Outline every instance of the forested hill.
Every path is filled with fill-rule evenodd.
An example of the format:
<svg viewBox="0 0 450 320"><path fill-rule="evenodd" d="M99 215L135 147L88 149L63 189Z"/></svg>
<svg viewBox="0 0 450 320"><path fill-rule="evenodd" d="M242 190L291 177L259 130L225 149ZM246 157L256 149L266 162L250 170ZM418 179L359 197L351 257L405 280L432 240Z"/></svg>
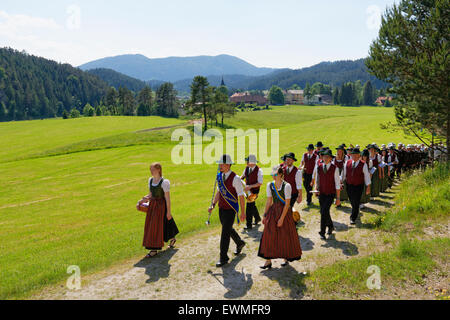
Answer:
<svg viewBox="0 0 450 320"><path fill-rule="evenodd" d="M61 116L64 110L68 111L75 107L80 110L88 103L94 106L98 105L108 88L108 84L95 76L85 72L68 64L62 64L12 49L8 48L0 48L0 121L11 120L39 119L57 116Z"/></svg>
<svg viewBox="0 0 450 320"><path fill-rule="evenodd" d="M330 85L333 87L339 87L343 84L349 82L354 82L359 80L363 83L369 80L377 89L384 88L388 85L370 74L365 65L365 59L359 59L357 60L347 60L332 62L325 62L306 68L296 70L288 69L281 69L266 75L254 77L255 76L233 75L225 75L224 78L226 84L229 88L247 90L268 90L274 85L287 89L291 87L295 84L305 89L307 82L311 85L317 82ZM189 92L192 79L186 79L174 83L175 88L181 92ZM207 76L211 85L218 86L222 78L219 76Z"/></svg>
<svg viewBox="0 0 450 320"><path fill-rule="evenodd" d="M141 90L148 85L146 82L136 79L115 71L111 69L101 68L89 70L87 72L94 75L98 77L104 81L110 86L115 87L117 90L121 87L125 87L132 91L137 92Z"/></svg>
<svg viewBox="0 0 450 320"><path fill-rule="evenodd" d="M297 70L287 70L277 71L268 75L258 77L251 80L246 84L246 89L253 90L260 90L269 89L274 85L284 88L288 88L295 84L303 88L305 87L307 83L313 84L319 82L333 86L340 86L344 83L349 82L354 82L359 80L363 83L370 80L377 88L386 87L386 84L368 73L367 67L365 65L365 58L353 61L349 60L332 62L323 62L314 66Z"/></svg>

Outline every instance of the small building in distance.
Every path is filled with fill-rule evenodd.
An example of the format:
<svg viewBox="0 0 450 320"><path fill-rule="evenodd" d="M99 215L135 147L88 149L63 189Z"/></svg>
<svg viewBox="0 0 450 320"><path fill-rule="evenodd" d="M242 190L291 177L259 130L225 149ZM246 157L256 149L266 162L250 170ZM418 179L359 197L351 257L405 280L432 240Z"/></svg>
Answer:
<svg viewBox="0 0 450 320"><path fill-rule="evenodd" d="M383 97L385 96L377 98L376 102L374 102L378 105L384 106L387 99L388 100L389 98L389 101L392 101L393 98L391 97Z"/></svg>
<svg viewBox="0 0 450 320"><path fill-rule="evenodd" d="M286 104L295 105L303 105L304 103L304 91L302 90L286 90L288 91L283 91L285 98L285 102Z"/></svg>
<svg viewBox="0 0 450 320"><path fill-rule="evenodd" d="M230 101L235 104L238 105L242 103L247 104L255 104L259 106L263 106L267 104L268 102L267 98L261 95L251 94L248 92L245 92L241 93L236 93L234 94L230 97Z"/></svg>
<svg viewBox="0 0 450 320"><path fill-rule="evenodd" d="M333 101L332 98L332 96L327 94L318 94L313 96L309 99L305 97L304 100L304 104L313 105L331 105Z"/></svg>

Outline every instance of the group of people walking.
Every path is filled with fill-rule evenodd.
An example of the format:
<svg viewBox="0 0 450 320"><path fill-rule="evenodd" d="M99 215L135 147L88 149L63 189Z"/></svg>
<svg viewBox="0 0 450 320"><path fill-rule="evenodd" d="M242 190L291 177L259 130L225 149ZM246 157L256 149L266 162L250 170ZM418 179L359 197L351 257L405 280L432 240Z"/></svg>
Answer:
<svg viewBox="0 0 450 320"><path fill-rule="evenodd" d="M318 197L321 217L319 236L325 241L335 230L330 212L333 202L339 208L345 200L351 204L350 225L355 225L359 217L360 209L374 197L392 187L395 177L400 177L402 172L418 168L424 168L430 163L429 151L419 145L397 146L393 143L379 147L376 143L369 144L363 151L358 145L346 147L345 143L336 148L336 155L320 141L316 145L310 144L302 157L300 167L295 165L298 160L293 152L286 154L281 158L282 163L271 170L272 181L266 183L266 193L267 199L262 219L258 211L256 203L263 184L263 173L254 154L246 158L247 166L240 177L231 170L233 163L230 155L223 155L217 162L220 168L216 178L217 190L208 211L211 214L215 207L219 206L219 217L222 227L220 243L220 259L215 266L222 267L229 263L228 254L231 238L236 245L235 255L240 255L246 244L233 227L235 220L246 222L245 230L249 231L262 222L264 229L260 242L258 256L266 260L261 269L271 269L273 259L283 259L282 267L302 258L302 250L293 213L294 206L303 202L303 187L306 192L306 204L312 206L314 195ZM149 193L138 202L138 209L148 202L146 221L145 224L143 246L151 252L146 256L151 258L161 250L165 242L169 242L169 247L173 248L179 231L171 214L170 189L170 181L163 178L161 165L157 163L151 165L152 176L149 180Z"/></svg>

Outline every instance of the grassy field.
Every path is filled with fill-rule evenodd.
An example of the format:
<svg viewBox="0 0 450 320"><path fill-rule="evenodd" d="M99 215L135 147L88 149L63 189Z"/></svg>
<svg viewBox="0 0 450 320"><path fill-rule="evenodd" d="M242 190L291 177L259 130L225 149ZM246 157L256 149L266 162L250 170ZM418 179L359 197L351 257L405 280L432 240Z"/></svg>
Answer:
<svg viewBox="0 0 450 320"><path fill-rule="evenodd" d="M0 299L22 298L32 291L67 278L66 268L71 265L78 265L84 273L105 268L118 261L145 253L141 246L145 216L135 210L136 201L147 192L150 162L161 161L165 175L172 183L173 214L181 231L181 237L187 237L190 233L204 229L216 169L215 165L174 165L169 157L175 144L169 140L172 129L138 132L150 128L180 125L188 121L158 118L114 117L66 120L48 120L0 124L0 244ZM237 128L258 128L280 129L280 153L292 151L301 156L307 145L321 140L327 145L334 148L343 142L364 145L373 142L381 144L390 142L417 143L413 139L404 137L402 133L392 134L380 129L380 123L394 120L393 109L365 107L358 108L285 106L266 111L238 113L234 118L225 120L227 126ZM233 168L240 174L245 166L240 165ZM219 224L216 214L212 224Z"/></svg>

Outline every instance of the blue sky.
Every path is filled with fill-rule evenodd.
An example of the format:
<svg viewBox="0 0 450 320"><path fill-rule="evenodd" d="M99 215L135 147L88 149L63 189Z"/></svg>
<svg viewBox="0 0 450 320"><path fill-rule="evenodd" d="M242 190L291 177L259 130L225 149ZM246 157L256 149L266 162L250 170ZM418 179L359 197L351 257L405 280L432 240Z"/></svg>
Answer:
<svg viewBox="0 0 450 320"><path fill-rule="evenodd" d="M184 0L145 0L100 0L80 1L52 0L2 0L0 6L0 47L7 46L76 66L98 58L130 53L140 53L152 58L172 56L187 56L229 54L239 57L259 67L281 67L298 68L310 66L320 62L367 57L370 44L378 34L380 14L395 0L316 0L279 0L275 1L257 0Z"/></svg>

